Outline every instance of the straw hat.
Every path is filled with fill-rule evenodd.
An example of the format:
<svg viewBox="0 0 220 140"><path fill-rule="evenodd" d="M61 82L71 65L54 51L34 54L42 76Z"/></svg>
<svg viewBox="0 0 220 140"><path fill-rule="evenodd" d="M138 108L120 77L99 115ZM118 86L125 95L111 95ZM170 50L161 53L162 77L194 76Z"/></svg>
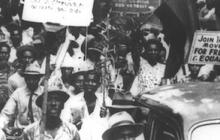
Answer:
<svg viewBox="0 0 220 140"><path fill-rule="evenodd" d="M105 131L102 136L103 140L110 140L115 138L116 137L122 137L126 135L132 137L136 137L142 133L143 131L143 126L144 125L135 123L133 119L127 112L123 111L124 112L119 112L113 115L109 118L109 124L110 128Z"/></svg>
<svg viewBox="0 0 220 140"><path fill-rule="evenodd" d="M49 98L51 95L55 95L59 97L57 99L63 103L64 103L68 100L69 96L65 91L58 89L57 89L52 88L48 89L48 100L51 98ZM36 101L36 105L40 107L41 108L42 108L43 100L43 98L45 93L42 94L38 97Z"/></svg>
<svg viewBox="0 0 220 140"><path fill-rule="evenodd" d="M43 74L41 71L40 67L38 67L34 64L31 64L27 66L23 74L25 75L23 76L28 75L37 75L42 76Z"/></svg>

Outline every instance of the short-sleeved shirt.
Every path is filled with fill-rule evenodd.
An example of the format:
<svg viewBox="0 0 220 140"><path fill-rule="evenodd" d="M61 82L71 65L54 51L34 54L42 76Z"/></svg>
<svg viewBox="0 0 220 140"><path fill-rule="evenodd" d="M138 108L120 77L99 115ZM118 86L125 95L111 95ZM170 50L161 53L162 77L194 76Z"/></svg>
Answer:
<svg viewBox="0 0 220 140"><path fill-rule="evenodd" d="M43 136L44 134L44 140L80 140L80 138L77 129L73 124L65 122L64 121L58 130L56 135L54 139L45 129ZM27 126L24 130L24 139L27 140L40 140L41 133L40 132L40 121L39 121Z"/></svg>

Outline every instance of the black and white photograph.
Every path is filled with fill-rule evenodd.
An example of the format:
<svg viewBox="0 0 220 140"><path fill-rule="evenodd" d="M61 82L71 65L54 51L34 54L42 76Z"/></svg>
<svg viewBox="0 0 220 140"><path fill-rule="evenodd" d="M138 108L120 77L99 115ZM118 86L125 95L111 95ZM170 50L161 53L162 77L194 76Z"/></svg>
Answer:
<svg viewBox="0 0 220 140"><path fill-rule="evenodd" d="M220 0L0 0L0 140L220 140Z"/></svg>

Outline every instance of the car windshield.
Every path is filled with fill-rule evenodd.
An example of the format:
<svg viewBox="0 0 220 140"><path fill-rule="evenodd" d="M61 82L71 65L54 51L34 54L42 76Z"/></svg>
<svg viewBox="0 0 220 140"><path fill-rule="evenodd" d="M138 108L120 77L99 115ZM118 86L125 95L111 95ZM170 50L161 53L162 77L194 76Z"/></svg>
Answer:
<svg viewBox="0 0 220 140"><path fill-rule="evenodd" d="M191 135L191 140L219 140L220 138L220 124L207 124L209 125L204 125L200 126L195 129L194 130Z"/></svg>

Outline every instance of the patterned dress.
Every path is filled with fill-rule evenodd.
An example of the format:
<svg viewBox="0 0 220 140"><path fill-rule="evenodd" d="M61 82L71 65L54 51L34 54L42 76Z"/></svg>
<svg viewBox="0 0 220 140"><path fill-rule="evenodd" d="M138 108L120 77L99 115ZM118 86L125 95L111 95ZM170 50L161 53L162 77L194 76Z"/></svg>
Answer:
<svg viewBox="0 0 220 140"><path fill-rule="evenodd" d="M136 76L131 88L130 91L134 97L144 92L146 92L154 88L159 86L161 82L161 80L164 76L165 70L165 65L160 63L155 64L157 65L151 66L148 62L148 61L142 58L140 60L140 68L138 73L137 76Z"/></svg>

